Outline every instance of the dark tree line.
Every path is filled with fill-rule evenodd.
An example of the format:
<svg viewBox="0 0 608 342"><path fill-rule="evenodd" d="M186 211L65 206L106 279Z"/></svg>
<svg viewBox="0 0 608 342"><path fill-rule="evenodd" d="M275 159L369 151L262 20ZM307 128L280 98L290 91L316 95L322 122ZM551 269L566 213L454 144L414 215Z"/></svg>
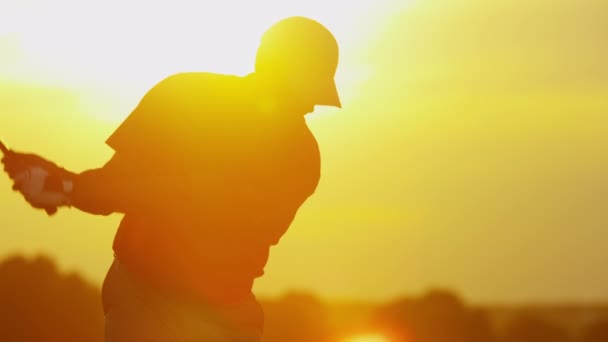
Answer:
<svg viewBox="0 0 608 342"><path fill-rule="evenodd" d="M86 282L78 275L59 272L51 259L43 256L28 259L18 255L0 262L0 341L23 342L43 341L48 342L70 342L75 341L103 342L103 318L99 288ZM564 326L526 312L512 319L500 330L492 321L492 314L486 310L468 306L456 295L448 291L431 291L417 298L403 298L372 308L365 326L375 332L381 332L390 338L392 342L608 342L608 317L594 317L575 335ZM305 293L292 293L278 299L262 301L266 316L264 342L343 342L338 333L347 319L335 319L331 306L313 295Z"/></svg>
<svg viewBox="0 0 608 342"><path fill-rule="evenodd" d="M42 256L29 260L20 256L14 256L0 263L0 341L31 342L37 341L54 342L88 341L93 342L103 342L103 317L99 288L85 282L78 274L61 274L57 269L52 260Z"/></svg>

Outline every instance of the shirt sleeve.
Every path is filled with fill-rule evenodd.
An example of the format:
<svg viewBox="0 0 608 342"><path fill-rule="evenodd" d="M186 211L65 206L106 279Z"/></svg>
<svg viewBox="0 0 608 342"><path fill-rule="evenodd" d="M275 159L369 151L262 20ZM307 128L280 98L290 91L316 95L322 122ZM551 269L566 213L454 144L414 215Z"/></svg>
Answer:
<svg viewBox="0 0 608 342"><path fill-rule="evenodd" d="M72 177L74 187L69 195L73 206L88 213L100 215L108 215L115 212L124 213L128 211L149 209L155 200L160 203L168 190L167 185L173 183L166 170L171 148L168 134L172 129L175 116L170 115L176 112L177 102L174 95L180 93L176 91L175 79L179 76L170 76L157 84L148 91L130 114L105 142L115 151L111 159L102 167L85 171Z"/></svg>
<svg viewBox="0 0 608 342"><path fill-rule="evenodd" d="M204 211L204 206L214 202L220 198L219 194L228 194L230 186L213 180L204 170L180 170L174 171L162 167L163 162L159 160L156 165L143 164L119 153L115 153L111 159L102 167L85 171L72 177L73 188L69 195L71 205L76 208L89 213L99 215L108 215L114 213L140 212L153 213L170 210L177 213L181 210L191 210L196 207L199 212Z"/></svg>
<svg viewBox="0 0 608 342"><path fill-rule="evenodd" d="M73 188L69 195L71 205L81 210L92 214L101 215L108 215L117 212L124 213L131 207L141 201L140 196L134 196L134 193L141 192L143 180L137 176L134 169L128 165L122 157L118 154L114 154L112 158L102 167L85 171L73 177Z"/></svg>

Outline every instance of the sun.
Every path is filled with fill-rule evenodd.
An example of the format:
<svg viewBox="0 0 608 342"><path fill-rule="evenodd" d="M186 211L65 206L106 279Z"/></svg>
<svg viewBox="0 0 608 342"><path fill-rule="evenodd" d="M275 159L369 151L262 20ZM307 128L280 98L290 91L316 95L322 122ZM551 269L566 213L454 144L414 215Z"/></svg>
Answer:
<svg viewBox="0 0 608 342"><path fill-rule="evenodd" d="M388 338L380 334L371 334L367 335L361 335L349 338L343 341L344 342L391 342Z"/></svg>

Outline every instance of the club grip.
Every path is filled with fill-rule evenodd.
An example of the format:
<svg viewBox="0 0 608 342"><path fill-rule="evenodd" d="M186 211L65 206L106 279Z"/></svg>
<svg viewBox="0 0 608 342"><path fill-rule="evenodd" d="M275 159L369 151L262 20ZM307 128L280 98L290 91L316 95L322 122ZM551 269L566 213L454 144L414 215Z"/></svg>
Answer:
<svg viewBox="0 0 608 342"><path fill-rule="evenodd" d="M0 151L5 155L9 153L10 153L10 151L6 145L0 140ZM51 216L57 213L57 211L58 211L56 207L50 207L44 209L47 214L47 215Z"/></svg>
<svg viewBox="0 0 608 342"><path fill-rule="evenodd" d="M56 207L51 208L49 207L50 208L45 208L46 213L50 216L54 215L58 211Z"/></svg>
<svg viewBox="0 0 608 342"><path fill-rule="evenodd" d="M9 150L6 146L1 140L0 142L0 150L3 154L7 154L9 151Z"/></svg>

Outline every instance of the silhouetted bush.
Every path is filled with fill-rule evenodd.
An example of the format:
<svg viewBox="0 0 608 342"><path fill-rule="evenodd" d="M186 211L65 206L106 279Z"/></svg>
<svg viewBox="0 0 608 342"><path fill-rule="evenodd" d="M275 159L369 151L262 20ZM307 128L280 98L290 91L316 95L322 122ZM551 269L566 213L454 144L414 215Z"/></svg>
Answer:
<svg viewBox="0 0 608 342"><path fill-rule="evenodd" d="M392 336L395 342L405 341L410 342L488 342L493 340L491 325L484 311L468 309L458 297L448 291L432 291L422 298L414 300L410 299L402 299L379 309L374 318L375 325Z"/></svg>
<svg viewBox="0 0 608 342"><path fill-rule="evenodd" d="M581 340L581 342L608 342L608 319L605 320L601 320L593 323L584 328Z"/></svg>
<svg viewBox="0 0 608 342"><path fill-rule="evenodd" d="M32 260L28 260L23 257L18 256L7 259L0 264L0 341L15 342L58 342L103 341L103 327L104 321L101 305L99 289L88 284L75 274L60 274L51 260L45 257L38 257Z"/></svg>
<svg viewBox="0 0 608 342"><path fill-rule="evenodd" d="M264 342L283 342L287 341L294 342L322 342L330 340L330 328L328 322L328 315L325 305L318 299L312 295L303 293L292 293L277 301L267 302L263 303L265 314L265 327Z"/></svg>
<svg viewBox="0 0 608 342"><path fill-rule="evenodd" d="M537 318L528 316L523 316L515 319L509 324L502 339L502 342L569 342L571 340L564 328Z"/></svg>

